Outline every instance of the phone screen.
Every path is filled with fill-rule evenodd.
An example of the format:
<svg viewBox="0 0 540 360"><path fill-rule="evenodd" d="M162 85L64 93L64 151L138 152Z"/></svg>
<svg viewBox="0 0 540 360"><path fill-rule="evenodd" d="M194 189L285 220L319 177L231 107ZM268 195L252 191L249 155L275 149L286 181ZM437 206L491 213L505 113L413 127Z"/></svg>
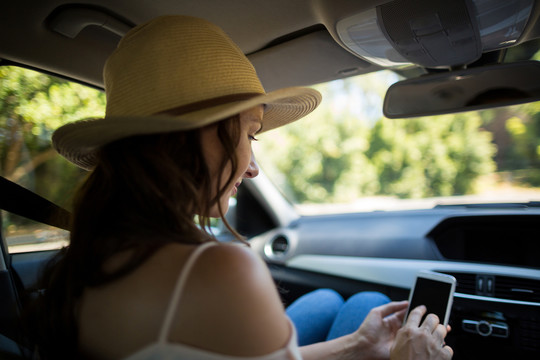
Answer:
<svg viewBox="0 0 540 360"><path fill-rule="evenodd" d="M422 323L427 314L432 313L436 314L442 323L444 321L448 304L450 300L450 295L452 284L425 278L418 277L416 283L409 307L409 312L418 306L423 305L427 306L427 312L422 321Z"/></svg>

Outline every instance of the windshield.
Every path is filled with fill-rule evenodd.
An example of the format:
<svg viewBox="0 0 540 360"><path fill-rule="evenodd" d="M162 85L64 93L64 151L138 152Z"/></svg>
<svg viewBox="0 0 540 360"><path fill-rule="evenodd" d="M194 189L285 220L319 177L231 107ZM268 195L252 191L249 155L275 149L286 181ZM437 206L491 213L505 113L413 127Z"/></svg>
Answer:
<svg viewBox="0 0 540 360"><path fill-rule="evenodd" d="M323 94L323 103L312 115L295 123L261 135L254 147L260 166L288 198L303 213L415 209L428 208L442 204L515 203L540 201L540 102L473 112L396 120L385 118L381 110L385 90L399 78L389 70L323 84L314 87Z"/></svg>
<svg viewBox="0 0 540 360"><path fill-rule="evenodd" d="M476 112L398 120L387 119L382 114L382 99L387 88L398 79L394 72L385 71L337 81L315 86L323 95L323 104L306 118L284 127L260 135L253 145L255 154L262 169L303 215L335 212L417 209L430 208L442 204L522 203L540 200L540 102ZM21 68L7 66L0 68L0 123L0 168L4 177L70 210L73 191L86 173L59 156L51 147L50 138L53 131L64 123L84 118L103 116L105 109L105 95L97 90ZM64 246L68 241L68 232L37 223L10 213L2 212L2 224L10 252L32 251ZM216 235L220 225L216 223Z"/></svg>

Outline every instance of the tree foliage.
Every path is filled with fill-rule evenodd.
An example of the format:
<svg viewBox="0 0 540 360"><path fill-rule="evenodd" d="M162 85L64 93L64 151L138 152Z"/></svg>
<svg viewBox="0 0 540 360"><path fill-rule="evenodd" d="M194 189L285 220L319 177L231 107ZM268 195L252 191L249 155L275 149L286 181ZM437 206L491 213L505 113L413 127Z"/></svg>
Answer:
<svg viewBox="0 0 540 360"><path fill-rule="evenodd" d="M28 188L54 201L64 203L75 179L81 176L81 171L64 160L51 148L50 139L53 131L61 125L71 121L89 117L102 116L104 112L105 95L94 89L33 71L16 67L0 67L0 140L0 166L3 176Z"/></svg>
<svg viewBox="0 0 540 360"><path fill-rule="evenodd" d="M484 119L477 113L470 113L399 120L385 119L379 111L357 109L361 105L381 108L382 93L388 85L383 77L341 80L340 85L326 85L319 87L326 95L329 87L334 87L332 95L326 97L321 107L308 118L277 130L267 137L263 138L257 152L263 166L273 173L275 169L286 175L278 182L297 202L348 202L364 196L387 195L408 198L460 195L474 192L476 181L480 176L495 171L496 164L492 157L497 153L491 134L483 129Z"/></svg>
<svg viewBox="0 0 540 360"><path fill-rule="evenodd" d="M505 127L510 136L513 140L509 150L512 161L508 165L508 170L516 170L515 175L520 182L534 186L540 186L540 102L523 105L522 111L506 119Z"/></svg>
<svg viewBox="0 0 540 360"><path fill-rule="evenodd" d="M491 172L496 169L492 157L495 151L489 132L480 130L481 120L474 114L459 114L454 116L450 115L401 120L381 119L372 130L369 147L367 155L375 165L380 183L380 194L392 195L407 198L460 195L474 192L474 180L480 176Z"/></svg>

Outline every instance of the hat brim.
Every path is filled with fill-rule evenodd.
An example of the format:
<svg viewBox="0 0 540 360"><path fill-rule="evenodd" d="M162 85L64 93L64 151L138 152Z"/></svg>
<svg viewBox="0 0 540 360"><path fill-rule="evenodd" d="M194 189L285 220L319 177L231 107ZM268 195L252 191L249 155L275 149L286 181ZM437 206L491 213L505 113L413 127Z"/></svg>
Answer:
<svg viewBox="0 0 540 360"><path fill-rule="evenodd" d="M97 150L104 145L120 139L138 135L144 135L194 129L202 127L227 118L259 105L265 105L262 132L276 128L292 122L301 118L313 111L321 101L321 94L314 89L294 87L277 90L266 94L259 95L247 100L233 102L203 109L174 117L163 115L139 116L115 116L82 120L64 125L55 131L52 137L53 147L69 161L86 170L90 170L95 166Z"/></svg>

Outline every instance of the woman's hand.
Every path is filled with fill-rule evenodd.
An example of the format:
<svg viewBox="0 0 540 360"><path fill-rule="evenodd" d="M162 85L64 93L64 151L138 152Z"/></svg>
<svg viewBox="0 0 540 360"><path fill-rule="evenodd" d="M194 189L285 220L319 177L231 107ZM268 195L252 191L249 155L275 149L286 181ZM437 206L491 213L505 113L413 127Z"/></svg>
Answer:
<svg viewBox="0 0 540 360"><path fill-rule="evenodd" d="M445 345L444 340L449 329L440 324L438 317L432 313L428 315L422 324L419 323L426 312L425 306L421 306L414 309L410 313L406 323L402 328L398 330L395 341L390 351L390 357L392 360L413 359L418 360L431 359L444 360L451 359L453 355L453 351L449 346Z"/></svg>
<svg viewBox="0 0 540 360"><path fill-rule="evenodd" d="M408 303L405 301L401 302L392 302L372 309L369 313L360 327L353 333L332 340L301 347L302 358L306 360L318 359L331 360L366 360L371 359L376 360L385 359L389 359L390 353L390 349L395 339L397 331L401 327Z"/></svg>
<svg viewBox="0 0 540 360"><path fill-rule="evenodd" d="M335 360L356 360L363 359L378 360L382 359L403 360L422 360L426 359L437 360L446 360L452 358L453 352L449 346L443 346L445 336L449 330L440 325L438 318L434 315L429 315L421 326L418 325L426 311L425 307L416 308L410 314L406 324L402 326L408 303L406 300L402 302L392 302L372 309L358 330L351 334L332 340L301 347L302 357L307 360L316 359Z"/></svg>
<svg viewBox="0 0 540 360"><path fill-rule="evenodd" d="M362 358L377 359L388 359L390 356L390 350L398 332L402 325L405 313L408 304L406 300L401 302L392 302L372 309L356 333L364 340L363 345L366 347L362 349L360 354Z"/></svg>

